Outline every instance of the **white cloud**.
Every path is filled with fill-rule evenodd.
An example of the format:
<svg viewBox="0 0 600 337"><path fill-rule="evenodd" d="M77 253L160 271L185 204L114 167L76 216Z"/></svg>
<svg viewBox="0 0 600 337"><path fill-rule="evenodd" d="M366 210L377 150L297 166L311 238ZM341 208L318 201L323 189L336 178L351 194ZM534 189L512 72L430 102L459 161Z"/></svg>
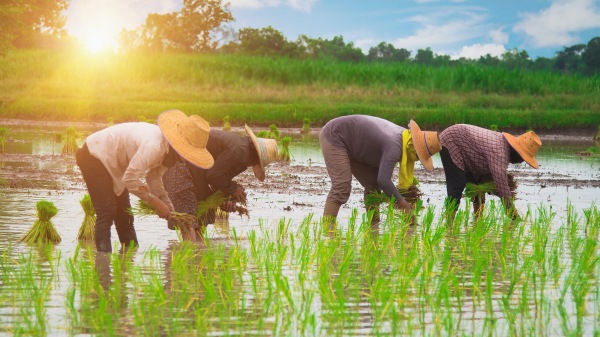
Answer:
<svg viewBox="0 0 600 337"><path fill-rule="evenodd" d="M551 6L537 13L523 13L519 14L522 20L514 26L513 31L517 33L523 33L529 37L534 45L540 47L553 47L570 45L579 42L579 37L575 34L581 31L600 27L600 13L594 0L555 0Z"/></svg>
<svg viewBox="0 0 600 337"><path fill-rule="evenodd" d="M313 6L318 0L230 0L231 7L239 7L254 8L254 9L266 7L274 7L287 6L300 11L306 12L310 12Z"/></svg>
<svg viewBox="0 0 600 337"><path fill-rule="evenodd" d="M463 46L461 51L457 54L450 57L453 59L458 59L462 57L469 59L479 59L479 57L489 54L493 57L500 57L507 51L503 45L499 44L475 44L470 46Z"/></svg>
<svg viewBox="0 0 600 337"><path fill-rule="evenodd" d="M501 44L503 45L508 43L509 38L508 34L504 32L502 28L498 28L489 32L489 36L491 39L492 43L497 44Z"/></svg>
<svg viewBox="0 0 600 337"><path fill-rule="evenodd" d="M455 45L468 40L477 38L485 35L489 28L485 21L488 15L477 13L481 10L475 8L461 9L445 8L440 11L412 17L408 20L421 27L411 36L398 38L393 42L396 47L403 48L416 52L416 50L429 47L433 50Z"/></svg>

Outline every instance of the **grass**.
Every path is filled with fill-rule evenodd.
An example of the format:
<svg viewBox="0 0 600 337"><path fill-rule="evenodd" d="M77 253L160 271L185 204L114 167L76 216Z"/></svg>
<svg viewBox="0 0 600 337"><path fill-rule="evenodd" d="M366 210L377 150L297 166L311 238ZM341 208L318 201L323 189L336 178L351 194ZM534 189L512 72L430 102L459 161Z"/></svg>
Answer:
<svg viewBox="0 0 600 337"><path fill-rule="evenodd" d="M488 127L496 124L499 129L516 128L543 129L569 127L596 128L600 123L600 116L596 113L600 107L600 78L550 73L464 65L453 67L428 67L415 64L390 64L346 63L318 60L299 60L231 55L160 54L150 55L90 55L31 50L15 50L0 60L0 89L1 95L0 116L4 117L72 121L89 121L104 122L111 117L116 122L139 120L139 116L152 121L164 110L177 108L189 114L199 114L214 125L220 125L226 115L237 123L302 127L305 117L318 126L337 116L356 113L380 116L402 125L413 117L423 127L444 127L456 123L467 123Z"/></svg>
<svg viewBox="0 0 600 337"><path fill-rule="evenodd" d="M260 223L243 238L234 231L230 242L205 240L200 246L185 242L172 245L164 252L152 248L145 252L118 254L97 254L80 246L66 259L50 246L38 251L23 252L9 246L0 258L0 308L7 308L0 315L3 321L0 333L17 332L21 335L84 334L113 336L130 335L208 335L253 334L318 336L327 335L482 335L495 336L518 335L593 335L598 333L597 314L600 310L598 242L600 233L600 211L594 206L577 213L569 204L563 218L545 206L528 211L524 223L513 224L500 205L490 202L483 215L474 223L468 205L459 211L452 226L443 225L444 215L431 207L419 214L419 226L409 226L389 207L378 228L371 227L368 217L355 210L345 226L332 230L328 224L309 215L298 225L284 219L270 224ZM50 298L64 298L63 304L53 302L50 314ZM67 319L54 320L55 314Z"/></svg>

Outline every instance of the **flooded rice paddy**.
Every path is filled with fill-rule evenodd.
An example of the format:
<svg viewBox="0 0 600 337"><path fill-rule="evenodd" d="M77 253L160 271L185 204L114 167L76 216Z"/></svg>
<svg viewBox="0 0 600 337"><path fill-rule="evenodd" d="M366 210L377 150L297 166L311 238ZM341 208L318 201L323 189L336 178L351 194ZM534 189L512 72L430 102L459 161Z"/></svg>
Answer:
<svg viewBox="0 0 600 337"><path fill-rule="evenodd" d="M600 275L598 245L600 218L595 207L600 197L600 155L577 155L596 146L591 135L563 135L541 134L543 145L537 158L541 168L534 170L523 164L509 167L518 182L516 204L522 215L528 214L524 223L511 224L495 206L499 199L487 198L491 202L482 221L474 224L468 211L460 212L453 225L444 225L442 213L445 185L439 156L434 156L434 171L428 174L418 163L415 172L425 196L418 226L409 227L396 215L383 209L383 221L373 228L365 219L361 188L356 181L351 199L340 213L337 229L331 230L319 221L329 184L318 143L318 129L305 137L296 130L280 130L291 137L291 163L275 163L268 168L266 183L259 183L249 171L236 178L248 189L250 218L233 215L209 226L202 245L180 244L177 232L168 229L165 221L154 217L137 217L135 222L140 248L128 254L99 255L88 245L78 243L76 237L84 216L79 200L87 193L73 156L60 154L63 142L60 137L68 125L57 123L34 124L8 120L0 124L8 129L5 154L0 157L0 336L17 335L79 336L92 335L140 336L245 335L310 336L335 335L585 335L600 335ZM36 219L35 203L42 199L54 202L59 212L52 220L63 241L52 248L32 247L19 242ZM104 125L76 125L84 137ZM462 211L468 207L463 199Z"/></svg>

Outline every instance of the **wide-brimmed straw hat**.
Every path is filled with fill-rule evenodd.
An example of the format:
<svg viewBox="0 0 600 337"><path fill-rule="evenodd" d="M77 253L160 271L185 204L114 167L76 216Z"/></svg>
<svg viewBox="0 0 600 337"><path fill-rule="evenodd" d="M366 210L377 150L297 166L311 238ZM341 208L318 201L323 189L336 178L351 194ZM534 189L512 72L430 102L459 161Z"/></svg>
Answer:
<svg viewBox="0 0 600 337"><path fill-rule="evenodd" d="M247 134L255 147L258 154L260 166L260 170L257 172L255 169L254 173L257 179L261 182L265 180L265 167L278 159L278 153L277 142L273 139L257 138L248 125L245 125L245 129Z"/></svg>
<svg viewBox="0 0 600 337"><path fill-rule="evenodd" d="M433 168L432 156L441 150L441 145L439 141L438 133L434 131L422 131L418 125L414 120L410 120L409 125L409 129L416 153L421 163L422 163L426 170L431 171Z"/></svg>
<svg viewBox="0 0 600 337"><path fill-rule="evenodd" d="M542 144L540 139L535 132L529 131L517 137L505 132L502 133L506 139L509 143L517 152L522 158L526 162L533 168L538 168L538 164L535 156Z"/></svg>
<svg viewBox="0 0 600 337"><path fill-rule="evenodd" d="M170 110L164 112L159 115L157 122L164 136L177 153L195 166L205 169L211 168L215 161L206 148L207 143L210 131L209 123L199 116L195 115L188 116L180 110Z"/></svg>

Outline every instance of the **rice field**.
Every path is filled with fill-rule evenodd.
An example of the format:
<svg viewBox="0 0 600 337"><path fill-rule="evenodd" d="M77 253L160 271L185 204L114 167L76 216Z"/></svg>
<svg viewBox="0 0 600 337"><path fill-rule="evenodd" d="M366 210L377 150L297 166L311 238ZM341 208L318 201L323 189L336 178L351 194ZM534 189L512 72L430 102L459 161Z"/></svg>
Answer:
<svg viewBox="0 0 600 337"><path fill-rule="evenodd" d="M541 206L528 212L523 223L513 224L494 203L476 223L471 217L468 206L459 212L453 224L445 224L443 211L430 206L419 213L419 226L410 226L390 208L379 225L370 225L369 216L355 211L348 221L331 228L310 214L299 224L281 218L276 226L259 225L242 237L235 234L228 242L176 243L163 252L152 248L139 254L134 252L97 254L84 243L67 256L49 245L18 252L9 246L0 258L0 302L1 334L19 336L88 335L117 336L219 336L242 335L303 336L391 335L396 336L480 335L493 336L591 336L600 334L600 273L598 247L600 228L600 212L595 205L577 214L570 206L565 217L560 218L551 209Z"/></svg>

